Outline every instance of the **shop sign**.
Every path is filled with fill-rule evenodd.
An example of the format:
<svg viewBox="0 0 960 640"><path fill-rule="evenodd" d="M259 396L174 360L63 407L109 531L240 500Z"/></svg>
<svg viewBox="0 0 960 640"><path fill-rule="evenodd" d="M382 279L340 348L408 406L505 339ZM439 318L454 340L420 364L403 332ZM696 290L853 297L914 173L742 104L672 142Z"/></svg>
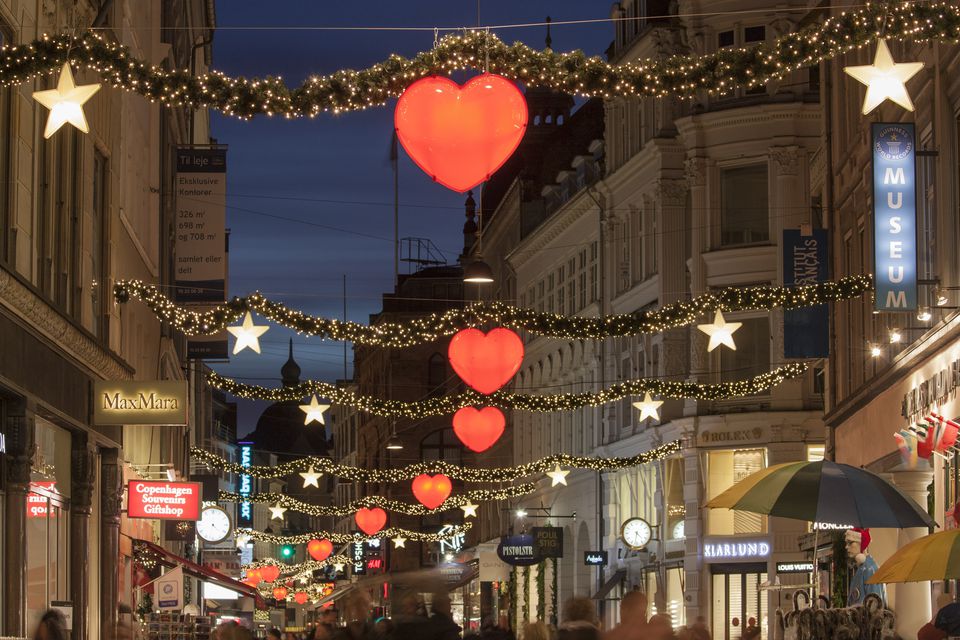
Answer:
<svg viewBox="0 0 960 640"><path fill-rule="evenodd" d="M608 551L586 551L584 554L584 565L591 566L608 566Z"/></svg>
<svg viewBox="0 0 960 640"><path fill-rule="evenodd" d="M786 287L811 285L829 280L828 243L827 231L822 229L810 230L805 234L799 229L785 229L783 233L783 283ZM829 353L829 316L827 303L799 309L789 309L784 312L784 357L789 358L804 358L827 357Z"/></svg>
<svg viewBox="0 0 960 640"><path fill-rule="evenodd" d="M186 520L195 521L199 519L201 496L201 483L192 483L133 480L128 483L128 504L127 513L128 517L170 520Z"/></svg>
<svg viewBox="0 0 960 640"><path fill-rule="evenodd" d="M559 527L533 527L531 531L534 539L534 553L539 559L550 558L563 558L563 529Z"/></svg>
<svg viewBox="0 0 960 640"><path fill-rule="evenodd" d="M915 166L915 148L914 125L910 123L873 123L871 127L873 154L873 194L875 255L875 306L877 310L899 312L913 310L917 308L917 264Z"/></svg>
<svg viewBox="0 0 960 640"><path fill-rule="evenodd" d="M157 605L160 610L180 610L183 606L183 572L182 567L177 567L155 580L155 592L157 600Z"/></svg>
<svg viewBox="0 0 960 640"><path fill-rule="evenodd" d="M781 574L812 573L814 569L813 562L807 562L802 561L798 562L776 562L776 573Z"/></svg>
<svg viewBox="0 0 960 640"><path fill-rule="evenodd" d="M479 576L481 582L496 582L509 580L510 572L510 566L501 561L496 551L496 545L492 543L485 543L478 546L479 568Z"/></svg>
<svg viewBox="0 0 960 640"><path fill-rule="evenodd" d="M706 562L743 561L768 558L771 551L771 546L768 540L764 539L734 538L705 538L703 545L703 557Z"/></svg>
<svg viewBox="0 0 960 640"><path fill-rule="evenodd" d="M762 439L763 435L763 429L759 427L745 429L718 431L703 431L698 434L698 444L703 445L711 445L731 443L741 443L747 441L758 441Z"/></svg>
<svg viewBox="0 0 960 640"><path fill-rule="evenodd" d="M951 362L948 367L941 370L928 379L924 380L905 394L902 400L901 415L908 420L920 414L925 414L934 405L941 405L946 402L949 396L960 384L960 358Z"/></svg>
<svg viewBox="0 0 960 640"><path fill-rule="evenodd" d="M533 535L529 534L519 534L521 535L503 536L497 549L497 553L501 560L513 566L528 566L537 564L540 560L535 551L535 543Z"/></svg>
<svg viewBox="0 0 960 640"><path fill-rule="evenodd" d="M27 495L27 518L45 518L49 517L53 518L57 517L58 509L49 510L49 505L48 494L57 494L56 481L32 481L30 484L30 491ZM35 491L40 488L40 492Z"/></svg>
<svg viewBox="0 0 960 640"><path fill-rule="evenodd" d="M468 564L451 562L449 563L442 563L439 567L440 573L444 583L450 586L456 585L461 583L469 576L472 571L472 567Z"/></svg>
<svg viewBox="0 0 960 640"><path fill-rule="evenodd" d="M439 541L440 553L444 554L448 553L457 554L461 552L465 543L465 534L461 533L444 538ZM443 526L438 532L439 536L445 534L453 530L453 525L447 525Z"/></svg>
<svg viewBox="0 0 960 640"><path fill-rule="evenodd" d="M362 575L366 573L366 556L364 543L361 541L352 543L353 571L353 575Z"/></svg>
<svg viewBox="0 0 960 640"><path fill-rule="evenodd" d="M252 527L253 523L252 502L241 501L238 505L237 527ZM239 445L239 455L240 465L245 468L249 468L252 464L252 443L248 442L241 442ZM244 474L240 474L238 482L238 488L237 493L245 498L252 493L252 480L251 476Z"/></svg>
<svg viewBox="0 0 960 640"><path fill-rule="evenodd" d="M820 522L815 522L811 525L813 530L826 531L843 530L852 529L854 525L846 524L839 524Z"/></svg>
<svg viewBox="0 0 960 640"><path fill-rule="evenodd" d="M187 426L187 381L94 381L94 423L98 425L140 425Z"/></svg>

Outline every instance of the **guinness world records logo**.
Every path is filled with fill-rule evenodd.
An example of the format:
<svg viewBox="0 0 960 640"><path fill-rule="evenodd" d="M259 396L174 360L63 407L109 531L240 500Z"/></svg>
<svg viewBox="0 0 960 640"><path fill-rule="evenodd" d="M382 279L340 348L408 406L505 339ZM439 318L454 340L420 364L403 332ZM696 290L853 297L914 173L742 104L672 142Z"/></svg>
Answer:
<svg viewBox="0 0 960 640"><path fill-rule="evenodd" d="M875 150L878 155L885 160L890 161L899 161L909 156L913 150L913 144L912 135L903 127L899 125L889 125L880 130L875 142Z"/></svg>

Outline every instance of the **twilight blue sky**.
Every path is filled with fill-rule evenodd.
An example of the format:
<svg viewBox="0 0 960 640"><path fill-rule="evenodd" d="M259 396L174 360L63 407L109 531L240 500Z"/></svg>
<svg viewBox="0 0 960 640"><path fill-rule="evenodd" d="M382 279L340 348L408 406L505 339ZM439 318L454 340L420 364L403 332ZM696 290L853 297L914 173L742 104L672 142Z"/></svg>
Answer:
<svg viewBox="0 0 960 640"><path fill-rule="evenodd" d="M229 295L243 295L256 290L310 313L341 317L343 308L342 277L347 274L347 318L363 322L380 307L380 294L393 288L392 175L388 158L394 101L387 106L362 112L297 121L259 117L247 122L212 114L213 137L228 147L227 225L231 230ZM220 2L217 6L218 29L214 40L214 69L251 78L279 74L292 86L314 73L325 74L343 68L364 68L395 52L408 56L432 47L433 31L325 31L291 27L401 27L475 26L477 17L477 0L368 1L363 3L274 0L268 3L245 1ZM400 190L400 236L430 238L452 263L462 246L463 196L431 182L401 151ZM481 24L493 25L540 22L549 14L554 21L608 18L611 4L604 0L480 0ZM288 332L274 325L261 340L262 356L247 350L214 368L223 373L270 386L278 385L279 369L285 360ZM295 336L294 351L305 377L334 381L343 375L343 344ZM580 48L591 54L602 54L613 38L613 25L601 23L552 27L553 49L560 51ZM542 48L546 30L537 27L494 30L506 42L518 40ZM240 402L240 433L251 430L263 404Z"/></svg>

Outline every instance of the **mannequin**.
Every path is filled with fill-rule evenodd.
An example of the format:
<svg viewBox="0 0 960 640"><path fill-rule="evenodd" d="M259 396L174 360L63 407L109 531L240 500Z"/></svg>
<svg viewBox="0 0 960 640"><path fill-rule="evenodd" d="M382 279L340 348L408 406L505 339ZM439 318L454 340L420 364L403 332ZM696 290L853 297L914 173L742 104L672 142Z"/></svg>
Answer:
<svg viewBox="0 0 960 640"><path fill-rule="evenodd" d="M871 539L868 529L852 528L845 533L846 550L848 555L854 562L854 570L850 583L848 592L847 605L850 606L862 604L865 597L872 593L878 595L885 604L885 594L883 585L866 584L878 569L877 563L866 551Z"/></svg>

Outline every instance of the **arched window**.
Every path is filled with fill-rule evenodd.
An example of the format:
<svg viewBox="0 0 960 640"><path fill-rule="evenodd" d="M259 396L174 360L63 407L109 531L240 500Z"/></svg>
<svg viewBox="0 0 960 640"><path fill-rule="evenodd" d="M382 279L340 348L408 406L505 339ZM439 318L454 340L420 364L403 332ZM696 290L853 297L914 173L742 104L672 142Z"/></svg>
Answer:
<svg viewBox="0 0 960 640"><path fill-rule="evenodd" d="M421 460L425 462L438 460L442 460L457 465L461 464L463 447L451 428L446 428L429 433L421 442Z"/></svg>
<svg viewBox="0 0 960 640"><path fill-rule="evenodd" d="M447 360L441 353L435 353L428 359L427 384L428 388L427 393L431 396L439 396L444 394L446 386L447 376Z"/></svg>

